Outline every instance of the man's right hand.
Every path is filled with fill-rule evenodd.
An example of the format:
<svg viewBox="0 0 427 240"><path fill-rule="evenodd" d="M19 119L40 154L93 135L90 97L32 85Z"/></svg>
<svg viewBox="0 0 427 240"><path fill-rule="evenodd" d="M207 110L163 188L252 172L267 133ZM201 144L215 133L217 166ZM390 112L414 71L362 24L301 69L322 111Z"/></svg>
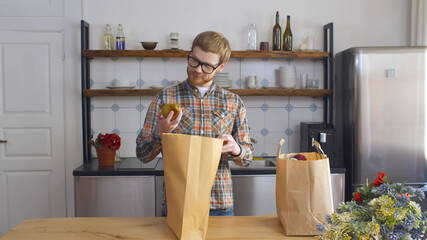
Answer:
<svg viewBox="0 0 427 240"><path fill-rule="evenodd" d="M163 117L161 109L155 113L158 119L158 124L157 124L160 134L163 133L168 133L174 130L177 126L181 119L182 115L182 109L181 109L177 118L171 121L171 119L174 113L173 111L170 111L167 117L165 118Z"/></svg>

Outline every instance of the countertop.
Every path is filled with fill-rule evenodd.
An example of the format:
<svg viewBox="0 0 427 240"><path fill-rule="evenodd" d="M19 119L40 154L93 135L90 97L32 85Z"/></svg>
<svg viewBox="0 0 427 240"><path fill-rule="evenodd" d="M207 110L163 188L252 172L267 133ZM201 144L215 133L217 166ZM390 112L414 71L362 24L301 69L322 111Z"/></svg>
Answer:
<svg viewBox="0 0 427 240"><path fill-rule="evenodd" d="M148 175L163 176L163 162L161 157L157 157L148 163L143 163L136 158L124 158L114 164L116 165L112 167L99 167L98 164L97 159L93 159L88 162L81 165L73 171L73 176L123 176ZM275 161L275 157L264 157L263 160L255 160L246 167L237 166L231 161L229 162L232 175L267 174L276 174ZM345 168L331 168L331 173L345 173Z"/></svg>
<svg viewBox="0 0 427 240"><path fill-rule="evenodd" d="M24 239L39 240L47 240L88 239L92 240L103 239L167 239L176 239L174 235L167 225L165 217L148 217L144 218L55 218L27 219L22 222L3 236L1 240L19 240ZM285 236L284 230L277 215L266 215L262 216L223 217L213 216L209 217L208 229L206 239L264 239L305 240L313 240L315 237L307 236Z"/></svg>

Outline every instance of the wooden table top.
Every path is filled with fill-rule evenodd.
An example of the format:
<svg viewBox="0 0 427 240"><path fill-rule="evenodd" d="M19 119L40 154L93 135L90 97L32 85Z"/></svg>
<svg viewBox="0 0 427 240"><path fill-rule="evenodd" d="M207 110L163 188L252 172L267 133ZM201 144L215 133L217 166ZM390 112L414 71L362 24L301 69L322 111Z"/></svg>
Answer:
<svg viewBox="0 0 427 240"><path fill-rule="evenodd" d="M167 225L166 218L162 217L128 218L123 218L101 217L99 218L53 218L31 219L25 220L0 238L2 240L9 240L26 239L36 240L41 239L45 240L88 239L94 240L103 239L176 239L174 235ZM209 217L209 222L207 234L207 239L262 239L313 240L315 237L305 236L285 236L284 230L277 215L264 215L262 216L245 216L223 217L213 216Z"/></svg>

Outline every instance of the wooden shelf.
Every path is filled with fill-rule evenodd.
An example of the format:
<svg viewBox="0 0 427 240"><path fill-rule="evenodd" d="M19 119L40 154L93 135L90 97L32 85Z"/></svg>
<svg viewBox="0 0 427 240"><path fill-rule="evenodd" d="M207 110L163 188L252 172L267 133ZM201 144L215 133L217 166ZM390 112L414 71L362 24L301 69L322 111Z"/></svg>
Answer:
<svg viewBox="0 0 427 240"><path fill-rule="evenodd" d="M84 57L92 58L107 57L113 58L116 57L163 57L182 58L187 57L190 51L184 50L175 50L168 49L164 50L83 50L82 52ZM231 58L268 58L291 59L295 58L314 59L326 59L330 56L328 52L312 51L232 51Z"/></svg>
<svg viewBox="0 0 427 240"><path fill-rule="evenodd" d="M320 97L325 97L331 95L331 90L325 89L228 89L229 91L242 96L297 96ZM121 90L99 89L86 89L82 91L85 97L110 96L153 96L161 90L155 89L141 89Z"/></svg>

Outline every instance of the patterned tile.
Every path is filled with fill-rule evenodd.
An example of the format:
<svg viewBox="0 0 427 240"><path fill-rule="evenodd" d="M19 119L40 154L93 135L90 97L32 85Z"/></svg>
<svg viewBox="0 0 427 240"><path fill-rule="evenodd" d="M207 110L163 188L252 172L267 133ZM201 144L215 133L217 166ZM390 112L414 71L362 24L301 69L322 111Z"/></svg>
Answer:
<svg viewBox="0 0 427 240"><path fill-rule="evenodd" d="M280 138L286 139L285 143L281 150L282 153L299 151L300 131L300 122L323 121L323 98L306 97L270 96L243 96L242 98L247 109L248 119L251 129L251 137L257 140L254 151L254 156L275 156ZM187 77L186 71L187 63L185 59L175 58L136 58L104 59L93 59L91 66L91 88L102 89L114 79L126 79L132 81L139 88L145 89L153 85L162 85L167 86L172 81L184 81ZM140 97L101 97L91 98L92 127L91 131L95 133L116 131L122 137L122 146L120 150L120 157L135 157L135 140L144 122L147 110L155 96L142 96ZM322 61L317 60L311 61L296 59L291 60L275 59L241 59L231 58L222 72L228 72L234 88L245 88L245 78L251 75L257 76L263 86L278 86L278 70L281 65L292 65L296 66L298 76L302 73L307 73L310 78L315 77L320 79L320 84L322 88L324 70Z"/></svg>

